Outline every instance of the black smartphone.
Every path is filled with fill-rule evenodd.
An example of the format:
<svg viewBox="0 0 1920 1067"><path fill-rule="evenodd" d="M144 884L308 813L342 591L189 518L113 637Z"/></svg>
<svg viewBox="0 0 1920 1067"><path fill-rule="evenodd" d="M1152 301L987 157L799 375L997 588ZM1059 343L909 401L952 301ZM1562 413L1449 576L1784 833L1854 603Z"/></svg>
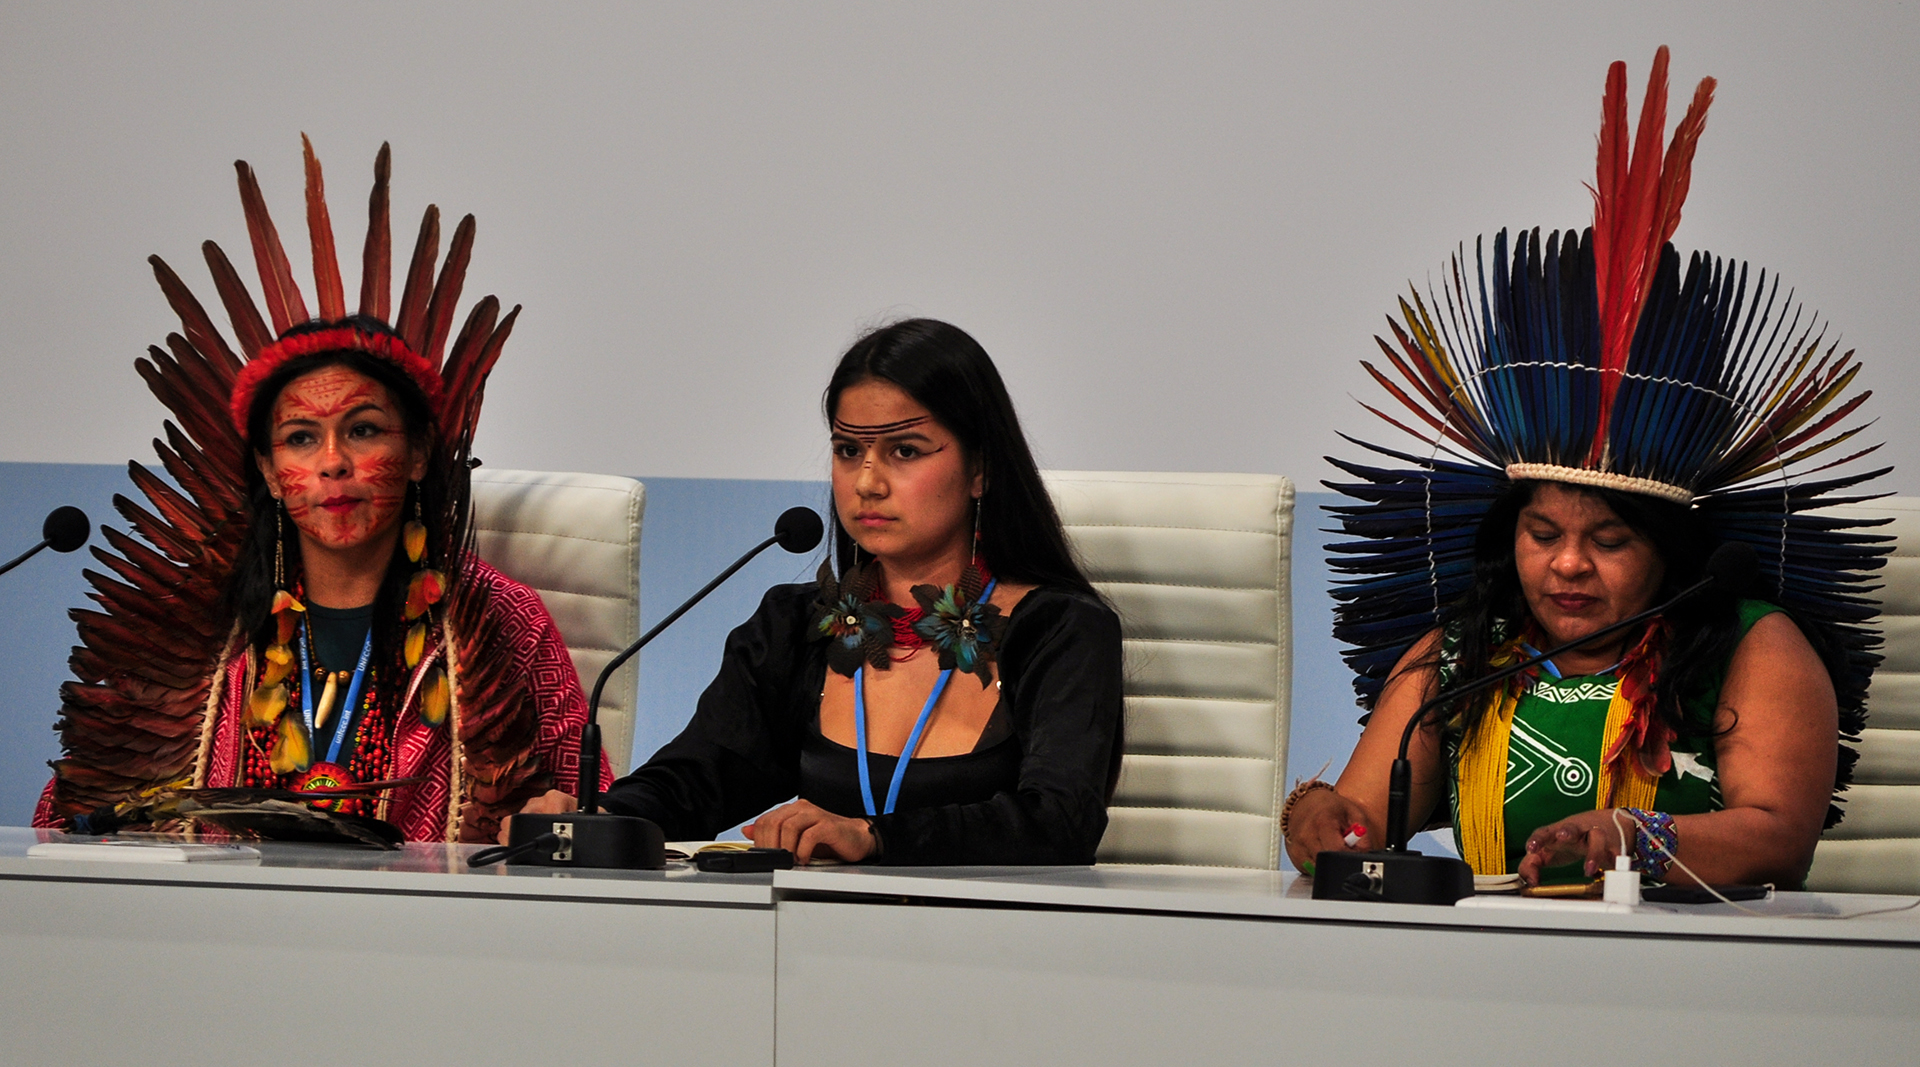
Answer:
<svg viewBox="0 0 1920 1067"><path fill-rule="evenodd" d="M1695 885L1655 885L1642 888L1642 896L1645 901L1664 903L1695 904L1717 903L1723 899L1733 901L1764 899L1770 894L1770 887L1762 885L1719 885L1711 888L1721 896L1716 896L1705 888Z"/></svg>
<svg viewBox="0 0 1920 1067"><path fill-rule="evenodd" d="M696 853L692 860L697 869L704 872L735 873L759 873L790 869L795 865L793 855L789 850L757 847L744 850L713 851Z"/></svg>

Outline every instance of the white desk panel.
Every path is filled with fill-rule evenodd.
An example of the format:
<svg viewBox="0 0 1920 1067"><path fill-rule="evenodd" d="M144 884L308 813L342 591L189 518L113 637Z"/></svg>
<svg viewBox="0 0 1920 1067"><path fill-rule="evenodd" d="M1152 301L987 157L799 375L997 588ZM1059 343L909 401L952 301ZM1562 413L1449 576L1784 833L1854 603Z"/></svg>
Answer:
<svg viewBox="0 0 1920 1067"><path fill-rule="evenodd" d="M1041 1064L1417 1062L1475 1064L1571 1054L1718 1063L1912 1063L1920 1036L1920 914L1842 921L1657 913L1626 915L1369 905L1311 901L1291 876L1253 872L1098 868L1000 872L819 870L780 873L779 1060L781 1066L968 1063ZM1774 902L1783 909L1856 911L1906 900L1791 894ZM858 1027L847 1030L847 1005L858 1005Z"/></svg>
<svg viewBox="0 0 1920 1067"><path fill-rule="evenodd" d="M395 854L318 846L264 845L261 866L63 861L24 858L33 831L0 829L0 1058L17 1063L185 1062L199 1064L254 1064L315 1056L331 1062L426 1064L700 1062L713 1052L713 1032L728 1035L730 1063L772 1063L775 916L769 877L666 872L570 872L520 867L468 873L463 859L474 848L413 845Z"/></svg>

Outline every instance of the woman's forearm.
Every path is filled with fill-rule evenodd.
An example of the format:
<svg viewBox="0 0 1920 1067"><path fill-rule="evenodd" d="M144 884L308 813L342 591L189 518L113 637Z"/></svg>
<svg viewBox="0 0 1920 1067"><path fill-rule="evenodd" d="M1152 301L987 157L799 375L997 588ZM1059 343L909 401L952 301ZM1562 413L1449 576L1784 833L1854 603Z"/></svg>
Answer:
<svg viewBox="0 0 1920 1067"><path fill-rule="evenodd" d="M1791 889L1804 879L1820 834L1779 813L1749 806L1695 815L1675 816L1679 864L1672 864L1665 875L1665 881L1691 885L1697 878L1687 876L1689 870L1705 884L1747 884L1772 883Z"/></svg>

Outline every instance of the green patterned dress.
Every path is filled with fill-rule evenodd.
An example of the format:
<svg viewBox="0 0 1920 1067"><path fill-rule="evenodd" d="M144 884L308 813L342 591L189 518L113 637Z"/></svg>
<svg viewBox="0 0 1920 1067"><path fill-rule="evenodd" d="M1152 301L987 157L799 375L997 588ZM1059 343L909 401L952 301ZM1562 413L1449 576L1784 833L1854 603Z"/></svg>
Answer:
<svg viewBox="0 0 1920 1067"><path fill-rule="evenodd" d="M1609 707L1619 683L1613 673L1554 679L1543 672L1517 702L1510 736L1504 795L1505 835L1508 873L1516 870L1525 853L1525 841L1534 830L1598 806L1597 788L1603 733ZM1723 808L1710 727L1725 674L1724 664L1711 686L1682 703L1692 729L1671 744L1672 767L1659 779L1654 810L1676 815L1706 813ZM1449 798L1455 826L1459 826L1458 734L1448 735ZM1761 601L1744 600L1738 606L1741 639L1760 618L1781 609ZM1573 881L1583 877L1578 863L1549 870L1547 881ZM1456 828L1455 847L1462 847Z"/></svg>

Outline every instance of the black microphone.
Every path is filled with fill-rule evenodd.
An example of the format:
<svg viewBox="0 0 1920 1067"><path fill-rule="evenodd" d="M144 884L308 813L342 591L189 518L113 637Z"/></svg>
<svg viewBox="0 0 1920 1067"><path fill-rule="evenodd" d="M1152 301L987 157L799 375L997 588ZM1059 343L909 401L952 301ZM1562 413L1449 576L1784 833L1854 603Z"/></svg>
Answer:
<svg viewBox="0 0 1920 1067"><path fill-rule="evenodd" d="M590 694L589 713L580 744L578 811L559 815L518 815L511 817L508 848L518 849L544 834L558 834L551 848L529 847L525 853L513 852L509 861L562 866L658 869L664 867L664 838L660 828L649 820L598 812L601 745L597 712L604 688L613 673L665 629L763 551L776 544L791 553L809 552L821 542L825 525L817 513L806 507L793 507L777 517L773 535L752 548L614 658L601 671ZM472 857L469 864L479 866L509 858L507 849L489 849Z"/></svg>
<svg viewBox="0 0 1920 1067"><path fill-rule="evenodd" d="M1407 848L1412 766L1406 755L1414 732L1431 710L1495 685L1567 652L1597 642L1659 616L1678 604L1711 588L1735 596L1751 584L1758 572L1758 556L1748 544L1729 542L1721 544L1708 559L1704 576L1663 603L1483 677L1439 693L1423 702L1409 719L1401 737L1396 758L1391 767L1385 849L1366 853L1323 850L1315 859L1314 897L1324 899L1351 896L1395 902L1448 904L1473 892L1471 867L1453 857L1428 857Z"/></svg>
<svg viewBox="0 0 1920 1067"><path fill-rule="evenodd" d="M91 527L89 518L81 509L71 506L62 506L51 512L44 521L42 530L43 540L18 557L0 566L0 574L4 574L47 547L61 553L70 553L85 544L90 537Z"/></svg>

